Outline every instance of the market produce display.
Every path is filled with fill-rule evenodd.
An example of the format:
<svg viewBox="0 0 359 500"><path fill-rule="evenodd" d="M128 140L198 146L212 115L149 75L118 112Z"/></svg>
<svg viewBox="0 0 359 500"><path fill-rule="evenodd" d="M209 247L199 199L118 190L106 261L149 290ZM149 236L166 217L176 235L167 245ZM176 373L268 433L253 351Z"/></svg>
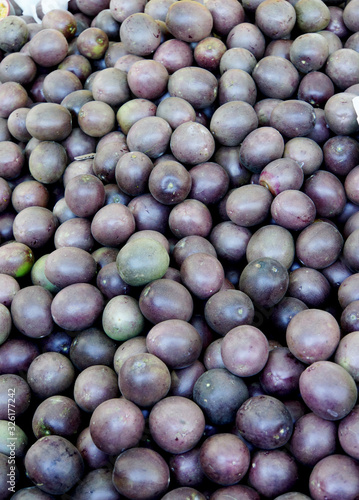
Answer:
<svg viewBox="0 0 359 500"><path fill-rule="evenodd" d="M268 500L359 500L359 492L359 0L78 0L32 3L0 0L0 500Z"/></svg>

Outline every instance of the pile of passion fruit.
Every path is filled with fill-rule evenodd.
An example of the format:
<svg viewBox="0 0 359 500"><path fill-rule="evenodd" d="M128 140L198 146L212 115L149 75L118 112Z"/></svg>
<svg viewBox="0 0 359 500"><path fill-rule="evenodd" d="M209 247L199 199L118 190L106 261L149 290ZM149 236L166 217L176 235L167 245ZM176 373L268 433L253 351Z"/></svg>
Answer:
<svg viewBox="0 0 359 500"><path fill-rule="evenodd" d="M0 2L0 300L0 499L45 500L226 500L358 500L359 492L359 126L357 116L359 89L359 0L69 0L68 10L50 9L45 1L36 5L37 22L12 1Z"/></svg>

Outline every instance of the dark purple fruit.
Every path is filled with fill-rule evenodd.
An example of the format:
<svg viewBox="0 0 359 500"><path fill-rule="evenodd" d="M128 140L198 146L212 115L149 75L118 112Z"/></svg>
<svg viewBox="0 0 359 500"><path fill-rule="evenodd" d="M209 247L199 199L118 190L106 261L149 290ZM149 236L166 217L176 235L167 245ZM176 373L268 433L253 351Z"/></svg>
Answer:
<svg viewBox="0 0 359 500"><path fill-rule="evenodd" d="M359 126L357 120L357 116L353 106L352 101L355 96L355 94L343 92L342 93L338 93L329 98L324 107L325 118L329 127L334 134L339 135L350 135L357 132L359 130Z"/></svg>
<svg viewBox="0 0 359 500"><path fill-rule="evenodd" d="M112 369L107 366L98 364L87 367L77 376L74 386L74 398L77 404L83 411L91 413L103 402L117 397L119 393L118 388L118 383L116 373Z"/></svg>
<svg viewBox="0 0 359 500"><path fill-rule="evenodd" d="M157 61L144 59L134 63L130 68L127 74L127 81L130 90L135 97L139 98L155 100L161 97L166 92L169 75L167 70L163 64ZM124 76L126 77L126 75L123 71Z"/></svg>
<svg viewBox="0 0 359 500"><path fill-rule="evenodd" d="M248 390L242 379L222 368L216 369L210 369L201 375L197 380L193 388L193 401L201 408L205 415L213 425L225 425L233 423L238 409L248 397Z"/></svg>
<svg viewBox="0 0 359 500"><path fill-rule="evenodd" d="M266 450L272 450L281 447L288 442L292 434L293 428L292 418L289 411L283 403L278 399L271 396L264 395L262 396L255 396L250 398L239 408L236 418L236 426L238 430L245 439L257 447Z"/></svg>
<svg viewBox="0 0 359 500"><path fill-rule="evenodd" d="M330 313L317 309L308 309L300 312L291 320L287 328L286 335L287 344L292 353L301 361L306 364L311 364L316 361L329 359L335 351L339 343L340 337L340 329L338 323Z"/></svg>
<svg viewBox="0 0 359 500"><path fill-rule="evenodd" d="M8 275L14 278L18 278L29 273L35 261L34 255L30 247L22 243L11 241L0 247L0 273Z"/></svg>
<svg viewBox="0 0 359 500"><path fill-rule="evenodd" d="M167 121L162 118L155 116L147 116L149 117L141 118L132 125L127 136L127 143L130 151L139 151L146 154L151 158L157 158L165 152L170 142L172 130Z"/></svg>
<svg viewBox="0 0 359 500"><path fill-rule="evenodd" d="M311 496L315 500L324 500L328 498L348 500L356 497L359 493L359 482L358 465L357 461L343 454L334 454L324 458L315 465L311 473L309 480L309 487Z"/></svg>
<svg viewBox="0 0 359 500"><path fill-rule="evenodd" d="M241 22L238 24L233 26L233 27L228 34L226 42L228 49L239 47L237 48L245 48L249 50L255 57L258 60L262 58L264 54L265 50L265 40L264 36L258 27L253 24L249 22Z"/></svg>
<svg viewBox="0 0 359 500"><path fill-rule="evenodd" d="M299 388L299 377L306 367L297 360L287 347L278 347L273 349L269 353L268 360L260 375L260 381L261 385L267 394L278 398L285 397L295 394Z"/></svg>
<svg viewBox="0 0 359 500"><path fill-rule="evenodd" d="M114 107L118 107L130 98L130 90L127 81L126 73L125 72L115 68L105 68L94 77L92 88L92 93L95 100L104 102Z"/></svg>
<svg viewBox="0 0 359 500"><path fill-rule="evenodd" d="M187 199L173 207L169 215L168 220L169 226L173 234L179 239L185 238L187 236L198 236L207 237L212 228L212 218L211 213L206 205L198 200Z"/></svg>
<svg viewBox="0 0 359 500"><path fill-rule="evenodd" d="M276 305L284 296L287 290L289 283L289 277L286 268L277 260L267 257L263 257L250 262L244 269L240 275L239 286L240 290L248 295L254 303L259 306L267 308Z"/></svg>
<svg viewBox="0 0 359 500"><path fill-rule="evenodd" d="M193 66L189 66L177 70L170 76L168 84L168 91L172 97L181 97L187 101L196 109L202 109L213 104L217 96L218 88L218 83L213 73L205 69Z"/></svg>
<svg viewBox="0 0 359 500"><path fill-rule="evenodd" d="M51 494L62 495L72 488L82 477L84 470L84 466L82 458L75 446L66 439L60 436L47 436L39 439L30 447L25 457L24 463L28 477L35 484L39 485L41 490Z"/></svg>
<svg viewBox="0 0 359 500"><path fill-rule="evenodd" d="M193 4L181 4L175 3L170 6L166 18L166 24L171 34L177 39L187 42L199 42L210 35L213 25L213 19L211 13L205 6L200 4L200 1Z"/></svg>
<svg viewBox="0 0 359 500"><path fill-rule="evenodd" d="M37 407L33 415L32 422L32 429L36 438L39 439L42 437L55 434L66 438L70 438L77 433L81 423L81 415L79 407L76 404L74 400L67 397L58 395L47 398Z"/></svg>
<svg viewBox="0 0 359 500"><path fill-rule="evenodd" d="M24 20L17 16L11 14L10 5L6 5L10 3L9 1L2 6L5 11L1 18L0 33L0 49L5 52L18 52L24 44L28 41L29 33L28 29L27 24ZM9 10L6 12L7 8Z"/></svg>
<svg viewBox="0 0 359 500"><path fill-rule="evenodd" d="M110 461L110 456L102 451L98 448L96 446L92 440L89 427L86 427L78 436L76 443L76 446L80 453L83 459L85 464L91 469L96 469L108 466Z"/></svg>
<svg viewBox="0 0 359 500"><path fill-rule="evenodd" d="M127 399L133 402L140 407L148 407L152 406L167 395L171 385L171 375L165 363L155 355L148 353L145 353L132 356L125 361L121 367L118 381L121 394Z"/></svg>
<svg viewBox="0 0 359 500"><path fill-rule="evenodd" d="M319 417L329 420L338 420L346 416L353 408L356 402L357 396L357 388L354 380L348 372L338 364L330 361L317 361L309 366L302 374L300 378L300 392L303 399L307 406Z"/></svg>
<svg viewBox="0 0 359 500"><path fill-rule="evenodd" d="M328 7L320 0L316 0L310 3L310 0L300 0L299 5L295 5L295 9L297 21L297 25L301 31L306 32L316 32L324 29L328 26L330 19L330 12Z"/></svg>
<svg viewBox="0 0 359 500"><path fill-rule="evenodd" d="M156 50L153 55L153 59L157 61L162 63L166 68L169 74L172 74L179 69L188 67L192 65L194 60L192 51L190 47L187 43L180 40L174 39L170 39L160 44Z"/></svg>
<svg viewBox="0 0 359 500"><path fill-rule="evenodd" d="M266 56L261 59L254 68L252 75L258 88L264 96L279 99L287 99L291 97L296 90L299 82L299 73L293 64L289 61L281 57L273 56Z"/></svg>
<svg viewBox="0 0 359 500"><path fill-rule="evenodd" d="M333 82L340 90L344 90L353 85L359 83L359 72L357 68L359 61L358 54L355 50L348 48L343 48L332 53L327 60L325 70L326 74L330 77Z"/></svg>
<svg viewBox="0 0 359 500"><path fill-rule="evenodd" d="M257 451L253 456L249 470L248 481L250 485L260 494L272 498L294 489L299 479L297 463L291 455L284 450L271 450L269 451Z"/></svg>
<svg viewBox="0 0 359 500"><path fill-rule="evenodd" d="M254 184L248 184L235 189L230 193L226 203L226 211L229 218L236 224L240 226L249 227L259 224L265 220L268 215L272 201L272 196L269 191L269 190L262 186Z"/></svg>
<svg viewBox="0 0 359 500"><path fill-rule="evenodd" d="M299 267L290 273L289 280L289 284L287 294L291 297L298 299L303 302L309 307L317 308L318 309L327 303L330 297L331 287L329 282L321 271L307 267Z"/></svg>
<svg viewBox="0 0 359 500"><path fill-rule="evenodd" d="M227 102L221 105L214 113L211 119L210 126L211 131L217 141L226 146L238 146L248 134L258 127L258 121L257 116L252 106L247 102L231 99L231 102Z"/></svg>
<svg viewBox="0 0 359 500"><path fill-rule="evenodd" d="M316 207L317 215L320 217L334 217L339 215L343 212L346 201L346 193L340 180L333 173L322 170L318 170L306 180L304 187L304 191L313 201Z"/></svg>
<svg viewBox="0 0 359 500"><path fill-rule="evenodd" d="M156 403L150 412L149 421L149 425L150 431L155 442L165 451L176 454L188 451L194 447L199 441L203 434L205 426L205 418L202 411L198 405L189 399L178 396L169 396ZM182 433L185 427L187 433Z"/></svg>
<svg viewBox="0 0 359 500"><path fill-rule="evenodd" d="M339 423L338 432L338 436L340 444L344 451L353 458L358 459L359 453L358 429L359 421L359 407L355 406L351 412Z"/></svg>
<svg viewBox="0 0 359 500"><path fill-rule="evenodd" d="M200 454L200 464L206 476L212 481L220 485L231 485L237 483L245 475L249 468L250 462L250 453L248 448L242 440L233 434L225 433L218 433L206 439L201 447Z"/></svg>
<svg viewBox="0 0 359 500"><path fill-rule="evenodd" d="M67 55L68 51L68 43L64 35L56 29L48 28L40 31L29 41L29 54L36 63L44 67L52 67L57 65L62 62Z"/></svg>
<svg viewBox="0 0 359 500"><path fill-rule="evenodd" d="M32 362L40 353L38 346L25 338L23 339L9 339L3 344L0 347L1 360L0 361L0 374L16 374L27 371Z"/></svg>
<svg viewBox="0 0 359 500"><path fill-rule="evenodd" d="M181 284L169 279L160 279L153 281L142 290L139 300L139 306L143 315L152 323L156 324L169 319L180 319L188 322L192 316L193 310L193 300L188 290Z"/></svg>
<svg viewBox="0 0 359 500"><path fill-rule="evenodd" d="M45 274L48 280L59 288L63 288L71 284L83 282L84 283L91 282L95 275L97 270L96 262L92 256L87 252L79 248L72 247L64 248L60 248L54 251L47 257L45 267Z"/></svg>
<svg viewBox="0 0 359 500"><path fill-rule="evenodd" d="M182 164L178 162L169 160L170 161L162 161L154 167L149 176L148 181L148 188L153 197L160 202L167 205L174 205L184 200L189 195L192 184L192 179L190 174Z"/></svg>
<svg viewBox="0 0 359 500"><path fill-rule="evenodd" d="M0 420L7 420L11 414L17 417L26 412L30 404L31 398L31 391L29 386L23 378L15 374L4 374L0 376ZM16 404L12 407L8 406L10 396L13 400L12 396L16 397Z"/></svg>
<svg viewBox="0 0 359 500"><path fill-rule="evenodd" d="M141 12L137 12L130 15L122 22L120 29L120 38L127 50L132 54L140 56L147 56L153 53L160 44L161 40L160 29L155 20L150 16Z"/></svg>
<svg viewBox="0 0 359 500"><path fill-rule="evenodd" d="M112 481L112 470L109 468L99 468L99 469L88 472L77 485L74 494L78 500L89 500L99 498L105 498L108 500L120 500L120 495L115 488Z"/></svg>
<svg viewBox="0 0 359 500"><path fill-rule="evenodd" d="M291 230L299 230L303 229L315 221L316 211L314 202L304 193L300 191L291 189L283 191L276 196L271 205L271 213L273 218L276 223L285 228Z"/></svg>
<svg viewBox="0 0 359 500"><path fill-rule="evenodd" d="M104 246L116 247L125 242L135 231L135 220L130 210L126 205L119 203L112 203L102 207L95 214L91 223L91 233L97 242Z"/></svg>
<svg viewBox="0 0 359 500"><path fill-rule="evenodd" d="M113 474L113 483L117 491L128 498L134 500L144 500L162 495L166 492L170 482L170 472L167 464L160 454L153 450L145 448L133 448L124 452L117 457L114 467Z"/></svg>
<svg viewBox="0 0 359 500"><path fill-rule="evenodd" d="M300 83L298 87L298 99L305 101L315 107L320 106L324 106L327 100L334 95L334 85L330 78L326 74L319 71L311 71L304 76Z"/></svg>
<svg viewBox="0 0 359 500"><path fill-rule="evenodd" d="M218 83L218 91L219 103L221 106L229 102L238 101L242 101L252 106L255 104L257 96L257 88L252 76L245 71L240 69L228 69L221 77ZM249 123L251 119L257 121L252 109Z"/></svg>
<svg viewBox="0 0 359 500"><path fill-rule="evenodd" d="M95 409L91 416L90 423L90 431L92 440L97 447L104 452L111 455L116 455L122 452L123 450L137 446L143 433L145 424L141 410L133 403L123 398L114 398L103 402Z"/></svg>
<svg viewBox="0 0 359 500"><path fill-rule="evenodd" d="M308 103L304 101L289 99L277 105L272 111L269 124L285 136L290 138L308 135L313 129L315 124L316 118L313 107Z"/></svg>
<svg viewBox="0 0 359 500"><path fill-rule="evenodd" d="M55 232L54 239L55 248L72 246L80 248L87 251L91 251L95 243L91 233L91 222L85 218L79 218L72 218L62 223Z"/></svg>
<svg viewBox="0 0 359 500"><path fill-rule="evenodd" d="M288 230L280 226L274 225L269 225L267 226L263 226L253 234L248 243L246 251L246 257L248 262L264 257L272 258L280 262L285 267L289 269L293 263L294 255L294 242L292 236ZM281 241L281 246L278 245L278 241Z"/></svg>
<svg viewBox="0 0 359 500"><path fill-rule="evenodd" d="M100 291L95 287L88 283L76 283L63 288L55 297L51 305L51 312L53 319L57 325L66 330L75 331L83 330L92 326L95 321L102 312L104 307L104 300Z"/></svg>
<svg viewBox="0 0 359 500"><path fill-rule="evenodd" d="M99 101L88 101L80 109L78 115L78 123L83 132L92 137L102 137L113 130L115 123L115 113L111 106L105 102Z"/></svg>
<svg viewBox="0 0 359 500"><path fill-rule="evenodd" d="M260 372L264 367L268 359L269 349L268 341L265 335L256 327L248 325L242 325L234 328L227 333L224 337L221 346L221 357L226 368L232 373L240 377L245 377L252 376Z"/></svg>
<svg viewBox="0 0 359 500"><path fill-rule="evenodd" d="M41 141L62 141L69 135L72 129L72 120L71 113L62 105L54 103L41 103L34 107L32 107L26 117L26 127L30 134Z"/></svg>
<svg viewBox="0 0 359 500"><path fill-rule="evenodd" d="M52 294L41 286L28 286L18 291L13 300L11 306L11 313L14 324L19 331L28 337L39 338L48 335L52 332L54 325L51 314Z"/></svg>
<svg viewBox="0 0 359 500"><path fill-rule="evenodd" d="M27 378L27 382L34 393L39 397L43 399L66 391L72 384L75 378L75 370L70 360L65 356L56 352L45 352L36 357L31 363L28 369Z"/></svg>
<svg viewBox="0 0 359 500"><path fill-rule="evenodd" d="M224 281L224 273L223 266L217 258L211 255L203 253L195 253L188 256L183 262L180 269L181 274L181 278L186 287L196 296L204 300L219 291L222 286Z"/></svg>
<svg viewBox="0 0 359 500"><path fill-rule="evenodd" d="M215 148L214 138L207 128L199 123L191 122L186 122L177 127L172 134L170 142L170 147L173 154L179 162L194 165L208 161L213 155Z"/></svg>
<svg viewBox="0 0 359 500"><path fill-rule="evenodd" d="M336 449L337 429L335 423L321 418L313 413L308 413L299 418L295 423L293 433L290 442L290 450L296 460L305 465L312 467L323 458L334 453Z"/></svg>
<svg viewBox="0 0 359 500"><path fill-rule="evenodd" d="M76 19L72 13L61 9L53 9L46 13L42 19L42 27L45 29L55 29L61 32L67 39L71 39L75 34L77 26Z"/></svg>
<svg viewBox="0 0 359 500"><path fill-rule="evenodd" d="M298 36L293 42L290 48L290 60L300 73L309 73L318 70L324 66L329 54L329 48L325 38L316 33L305 33L305 34Z"/></svg>
<svg viewBox="0 0 359 500"><path fill-rule="evenodd" d="M202 348L202 340L198 332L191 324L179 319L169 319L161 322L152 327L148 333L146 339L146 345L149 352L164 361L168 367L176 369L184 368L190 365L199 358Z"/></svg>
<svg viewBox="0 0 359 500"><path fill-rule="evenodd" d="M299 260L306 266L316 269L322 269L334 263L337 259L343 246L343 238L336 227L327 222L318 221L311 224L302 231L298 237L296 243L296 253Z"/></svg>
<svg viewBox="0 0 359 500"><path fill-rule="evenodd" d="M120 189L131 196L135 196L143 194L148 190L148 179L153 168L153 163L147 155L141 152L134 152L124 154L117 162L115 170L115 175L116 181Z"/></svg>
<svg viewBox="0 0 359 500"><path fill-rule="evenodd" d="M234 328L241 325L249 325L252 323L254 316L254 308L251 299L244 293L238 290L221 290L209 298L206 303L204 312L207 323L212 329L221 335L225 335Z"/></svg>
<svg viewBox="0 0 359 500"><path fill-rule="evenodd" d="M199 377L205 372L205 367L200 361L196 360L193 364L187 367L182 369L174 370L171 373L171 385L170 390L168 394L174 396L192 397L193 391L194 386Z"/></svg>

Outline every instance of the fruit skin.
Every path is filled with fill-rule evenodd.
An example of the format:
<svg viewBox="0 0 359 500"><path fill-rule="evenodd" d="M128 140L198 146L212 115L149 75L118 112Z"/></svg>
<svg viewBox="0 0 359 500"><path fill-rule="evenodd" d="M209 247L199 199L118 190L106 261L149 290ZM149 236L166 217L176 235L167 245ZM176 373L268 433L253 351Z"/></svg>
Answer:
<svg viewBox="0 0 359 500"><path fill-rule="evenodd" d="M272 450L284 446L289 440L292 434L293 428L292 418L289 411L283 403L278 399L271 396L263 395L253 396L243 403L239 409L236 416L236 427L243 437L252 444L264 450Z"/></svg>
<svg viewBox="0 0 359 500"><path fill-rule="evenodd" d="M250 452L247 446L241 439L234 435L229 433L218 433L206 439L201 447L200 454L200 461L202 469L208 478L220 485L232 485L241 480L248 470L250 463Z"/></svg>
<svg viewBox="0 0 359 500"><path fill-rule="evenodd" d="M296 17L297 27L304 32L316 32L321 30L325 30L328 25L330 21L330 12L328 8L323 1L319 0L299 0L294 7L296 12Z"/></svg>
<svg viewBox="0 0 359 500"><path fill-rule="evenodd" d="M117 341L125 341L138 335L142 332L144 325L144 318L139 308L138 301L131 296L123 295L118 295L110 300L105 307L102 318L103 329L109 337Z"/></svg>
<svg viewBox="0 0 359 500"><path fill-rule="evenodd" d="M29 35L29 30L25 21L12 13L9 1L5 0L0 5L0 19L1 23L0 28L0 49L5 52L16 52L20 50L23 45L27 42Z"/></svg>
<svg viewBox="0 0 359 500"><path fill-rule="evenodd" d="M102 312L104 308L105 301L100 291L94 286L88 283L76 283L67 286L58 292L51 304L51 312L53 319L58 326L66 330L75 331L80 331L85 329L91 327Z"/></svg>
<svg viewBox="0 0 359 500"><path fill-rule="evenodd" d="M45 399L37 408L33 416L32 423L32 428L35 436L38 439L45 436L54 434L70 438L76 434L81 424L81 416L80 411L74 400L64 396L58 395Z"/></svg>
<svg viewBox="0 0 359 500"><path fill-rule="evenodd" d="M193 401L200 406L206 417L213 425L223 425L230 424L234 420L238 408L245 402L249 395L247 387L243 380L231 373L226 369L220 368L208 370L201 375L194 384L193 391Z"/></svg>
<svg viewBox="0 0 359 500"><path fill-rule="evenodd" d="M151 407L158 401L167 395L171 385L171 375L166 365L157 357L149 353L144 353L132 356L124 362L119 372L119 377L118 381L121 394L127 399L133 402L140 407Z"/></svg>
<svg viewBox="0 0 359 500"><path fill-rule="evenodd" d="M286 268L277 260L267 257L263 257L250 262L244 269L240 277L239 284L239 289L250 297L253 302L259 306L266 308L273 307L281 301L287 291L289 283L289 275Z"/></svg>
<svg viewBox="0 0 359 500"><path fill-rule="evenodd" d="M324 360L312 363L301 375L299 381L299 387L301 395L306 405L317 415L322 418L335 421L344 418L352 409L356 403L358 392L354 379L343 367L336 363Z"/></svg>
<svg viewBox="0 0 359 500"><path fill-rule="evenodd" d="M9 275L15 278L21 277L29 273L35 261L34 255L31 249L26 245L20 242L10 242L0 248L0 273Z"/></svg>
<svg viewBox="0 0 359 500"><path fill-rule="evenodd" d="M150 238L140 238L136 240L128 243L120 250L116 260L118 272L123 280L130 285L137 286L145 285L153 280L162 278L168 268L170 262L168 253L162 244Z"/></svg>
<svg viewBox="0 0 359 500"><path fill-rule="evenodd" d="M188 367L198 359L201 353L203 341L200 335L196 329L188 322L178 319L169 319L156 324L148 333L146 337L146 344L148 351L161 359L169 368L176 369L180 369Z"/></svg>
<svg viewBox="0 0 359 500"><path fill-rule="evenodd" d="M143 434L145 426L145 421L141 410L133 403L123 398L112 398L101 403L93 412L90 421L90 432L92 440L97 447L104 452L110 455L117 455L127 449L137 446Z"/></svg>
<svg viewBox="0 0 359 500"><path fill-rule="evenodd" d="M341 454L334 454L324 458L314 466L309 479L309 487L311 496L315 500L324 500L328 498L335 500L350 500L358 497L359 491L359 469L358 462L352 458Z"/></svg>
<svg viewBox="0 0 359 500"><path fill-rule="evenodd" d="M44 491L51 494L63 494L70 490L82 477L84 470L83 460L79 452L75 446L66 439L60 436L47 436L39 439L30 447L25 457L24 462L27 474L31 481Z"/></svg>
<svg viewBox="0 0 359 500"><path fill-rule="evenodd" d="M38 285L26 287L18 291L13 300L11 306L11 313L14 326L23 334L29 337L39 338L47 336L53 331L54 323L52 319L50 310L52 301L52 296L49 291Z"/></svg>
<svg viewBox="0 0 359 500"><path fill-rule="evenodd" d="M182 284L170 279L161 278L163 279L153 281L143 288L139 300L139 306L142 313L146 319L155 324L168 319L180 319L186 321L191 319L193 312L193 299L189 291Z"/></svg>
<svg viewBox="0 0 359 500"><path fill-rule="evenodd" d="M72 115L65 107L56 103L47 103L43 102L38 104L30 110L26 117L26 127L31 135L40 141L62 141L69 135L72 130Z"/></svg>
<svg viewBox="0 0 359 500"><path fill-rule="evenodd" d="M161 449L173 454L183 453L192 449L200 440L203 434L205 427L205 418L203 412L197 404L186 398L179 396L170 396L161 400L154 405L150 413L149 420L149 425L150 431L154 440Z"/></svg>
<svg viewBox="0 0 359 500"><path fill-rule="evenodd" d="M269 347L267 337L257 328L250 325L240 325L229 331L224 337L221 347L221 353L224 365L230 372L239 377L246 377L255 375L263 369L268 359Z"/></svg>
<svg viewBox="0 0 359 500"><path fill-rule="evenodd" d="M151 498L159 498L168 488L170 481L170 472L167 464L160 454L153 450L145 448L132 448L125 451L117 457L113 471L112 481L117 491L128 498L134 500L147 500Z"/></svg>

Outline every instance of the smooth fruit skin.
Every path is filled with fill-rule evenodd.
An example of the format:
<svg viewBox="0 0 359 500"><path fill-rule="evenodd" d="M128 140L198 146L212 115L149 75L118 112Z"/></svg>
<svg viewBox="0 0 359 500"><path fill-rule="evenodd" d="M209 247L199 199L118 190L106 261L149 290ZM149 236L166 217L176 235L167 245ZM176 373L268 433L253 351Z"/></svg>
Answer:
<svg viewBox="0 0 359 500"><path fill-rule="evenodd" d="M335 454L326 457L316 464L312 471L309 480L309 487L311 496L315 500L325 500L329 498L332 500L352 500L359 497L359 464L353 459L345 455Z"/></svg>
<svg viewBox="0 0 359 500"><path fill-rule="evenodd" d="M46 436L36 441L29 449L25 457L25 464L26 472L31 481L35 484L42 490L50 494L61 495L70 490L81 478L83 474L84 468L82 457L76 447L65 438L58 436Z"/></svg>
<svg viewBox="0 0 359 500"><path fill-rule="evenodd" d="M306 405L317 415L322 418L329 420L339 420L345 417L351 411L355 404L357 399L357 388L354 380L348 372L338 364L330 361L318 361L311 364L301 375L299 381L299 387L301 395Z"/></svg>

